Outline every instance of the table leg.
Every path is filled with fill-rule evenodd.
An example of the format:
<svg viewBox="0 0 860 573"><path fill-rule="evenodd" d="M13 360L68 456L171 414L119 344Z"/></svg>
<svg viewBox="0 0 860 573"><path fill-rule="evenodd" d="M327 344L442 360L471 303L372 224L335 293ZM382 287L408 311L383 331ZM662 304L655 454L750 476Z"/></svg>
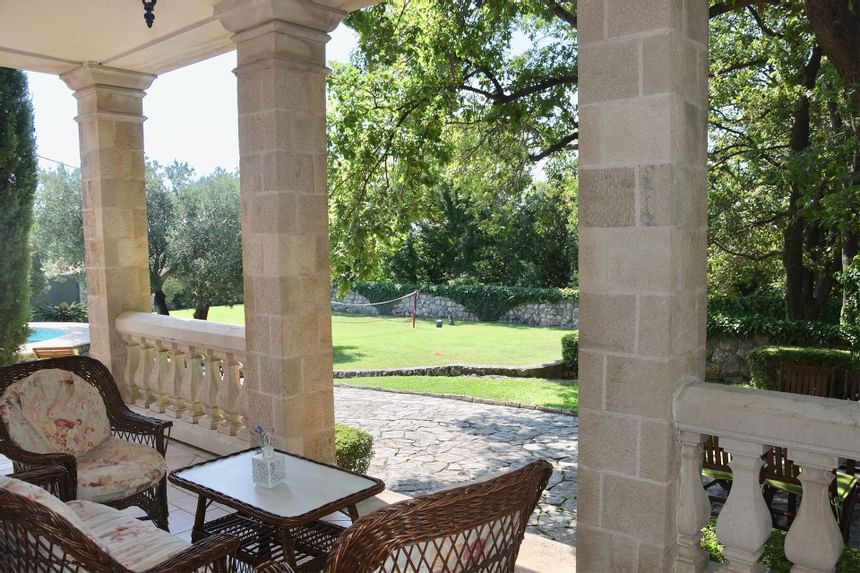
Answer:
<svg viewBox="0 0 860 573"><path fill-rule="evenodd" d="M208 499L203 495L199 493L198 498L194 524L192 531L192 543L199 541L207 536L204 530L206 509L208 505Z"/></svg>
<svg viewBox="0 0 860 573"><path fill-rule="evenodd" d="M360 517L358 512L357 507L355 504L351 504L353 505L350 505L346 508L349 516L351 519L353 523Z"/></svg>
<svg viewBox="0 0 860 573"><path fill-rule="evenodd" d="M289 530L285 528L281 528L280 532L282 545L284 552L284 559L293 570L297 570L298 566L296 560L294 540Z"/></svg>

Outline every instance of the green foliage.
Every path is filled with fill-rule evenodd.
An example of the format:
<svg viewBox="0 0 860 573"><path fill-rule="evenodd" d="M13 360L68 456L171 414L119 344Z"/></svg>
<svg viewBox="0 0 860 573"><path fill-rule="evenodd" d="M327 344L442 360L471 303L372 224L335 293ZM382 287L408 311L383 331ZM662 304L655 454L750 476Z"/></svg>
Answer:
<svg viewBox="0 0 860 573"><path fill-rule="evenodd" d="M853 329L834 324L809 321L799 321L781 320L757 316L733 316L716 313L708 313L707 332L709 337L722 337L748 339L766 336L771 344L814 346L828 346L840 348L851 348L859 334Z"/></svg>
<svg viewBox="0 0 860 573"><path fill-rule="evenodd" d="M764 551L758 562L770 569L771 573L790 573L792 565L784 555L785 532L778 529L773 529L770 537L764 547ZM724 562L723 554L724 546L718 542L716 532L716 519L712 518L702 530L702 537L699 545L709 553L711 562ZM835 573L855 573L860 570L860 550L846 545L836 566Z"/></svg>
<svg viewBox="0 0 860 573"><path fill-rule="evenodd" d="M156 297L156 304L160 313L167 313L164 291L164 284L173 270L173 250L170 243L171 233L177 232L178 218L178 191L190 184L194 172L187 164L174 161L171 165L163 166L157 162L147 160L145 168L145 185L146 195L150 286Z"/></svg>
<svg viewBox="0 0 860 573"><path fill-rule="evenodd" d="M88 306L85 304L72 302L74 303L61 303L57 305L42 305L33 311L33 320L45 322L79 322L83 323L88 322Z"/></svg>
<svg viewBox="0 0 860 573"><path fill-rule="evenodd" d="M576 89L576 34L574 26L559 16L567 10L571 21L576 10L569 2L553 3L557 10L542 2L453 2L449 0L395 0L350 13L345 22L359 34L359 47L350 65L335 65L329 80L329 176L331 196L332 264L335 274L350 282L373 277L384 261L403 244L414 221L441 222L441 213L434 206L434 194L446 186L470 197L470 203L490 211L517 203L530 186L533 166L547 156L550 164L573 157L577 136Z"/></svg>
<svg viewBox="0 0 860 573"><path fill-rule="evenodd" d="M40 170L39 175L39 185L37 189L34 210L35 223L33 237L34 248L41 258L47 276L66 275L72 273L84 275L85 256L83 222L83 210L81 184L81 175L79 169L67 169L61 164L54 170Z"/></svg>
<svg viewBox="0 0 860 573"><path fill-rule="evenodd" d="M0 68L0 366L16 361L20 345L26 341L29 310L30 276L31 267L30 242L34 196L37 183L36 152L33 122L33 113L28 91L26 76L19 70Z"/></svg>
<svg viewBox="0 0 860 573"><path fill-rule="evenodd" d="M364 282L353 285L354 290L372 302L380 302L397 298L417 290L422 294L444 297L462 305L465 309L474 314L479 320L489 322L496 321L507 312L518 305L528 303L553 303L578 300L578 289L544 289L478 284L447 284L435 285L407 283Z"/></svg>
<svg viewBox="0 0 860 573"><path fill-rule="evenodd" d="M710 83L709 225L710 229L709 278L711 292L733 296L786 291L789 318L831 321L822 313L832 291L843 239L860 226L856 214L860 188L851 184L851 164L858 141L849 125L856 114L846 96L847 92L830 59L816 57L818 45L800 0L790 0L773 6L761 2L758 7L731 11L712 20L709 49Z"/></svg>
<svg viewBox="0 0 860 573"><path fill-rule="evenodd" d="M794 363L809 366L824 366L842 369L849 369L860 368L860 359L851 355L848 351L831 349L777 346L767 346L752 350L747 357L751 375L751 383L757 388L774 390L778 388L779 373L782 363Z"/></svg>
<svg viewBox="0 0 860 573"><path fill-rule="evenodd" d="M360 429L341 424L335 424L335 433L336 466L349 471L363 474L367 472L374 453L373 448L373 437L368 433Z"/></svg>
<svg viewBox="0 0 860 573"><path fill-rule="evenodd" d="M845 304L842 310L841 322L845 325L860 329L860 255L854 257L850 265L846 268L840 274L838 278L840 286L844 289L845 294L844 298ZM855 343L855 351L860 353L860 336Z"/></svg>
<svg viewBox="0 0 860 573"><path fill-rule="evenodd" d="M574 331L563 336L561 340L562 346L562 361L571 371L575 373L574 376L578 376L578 357L579 331Z"/></svg>
<svg viewBox="0 0 860 573"><path fill-rule="evenodd" d="M388 274L394 282L417 282L439 284L453 281L502 284L541 288L569 286L575 279L576 258L578 250L575 223L575 187L543 182L533 184L521 193L519 200L493 205L471 193L443 185L439 192L431 194L435 214L413 224L400 248L390 257Z"/></svg>
<svg viewBox="0 0 860 573"><path fill-rule="evenodd" d="M173 273L193 300L197 310L196 317L205 318L211 303L240 301L243 293L242 254L240 215L239 182L237 174L218 170L177 191L177 225L170 230L169 239Z"/></svg>

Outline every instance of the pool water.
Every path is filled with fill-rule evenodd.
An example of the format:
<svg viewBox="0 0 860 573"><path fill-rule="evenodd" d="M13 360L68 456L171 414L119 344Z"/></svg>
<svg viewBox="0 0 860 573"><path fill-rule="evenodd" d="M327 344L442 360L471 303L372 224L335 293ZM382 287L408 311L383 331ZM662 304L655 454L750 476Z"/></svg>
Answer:
<svg viewBox="0 0 860 573"><path fill-rule="evenodd" d="M60 337L65 334L63 330L54 328L49 328L35 327L37 328L32 328L29 336L27 342L29 344Z"/></svg>

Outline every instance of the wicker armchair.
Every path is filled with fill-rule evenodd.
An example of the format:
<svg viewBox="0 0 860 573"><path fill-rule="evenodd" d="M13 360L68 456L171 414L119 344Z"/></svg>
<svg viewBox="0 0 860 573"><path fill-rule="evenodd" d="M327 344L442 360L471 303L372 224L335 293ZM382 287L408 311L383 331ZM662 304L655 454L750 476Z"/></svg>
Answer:
<svg viewBox="0 0 860 573"><path fill-rule="evenodd" d="M513 571L526 526L540 496L552 473L551 464L540 459L520 469L488 480L403 501L371 513L355 522L338 540L326 564L325 573L416 573L434 571L467 571L471 573L509 573Z"/></svg>
<svg viewBox="0 0 860 573"><path fill-rule="evenodd" d="M223 535L212 536L191 546L148 523L134 519L113 508L91 502L76 500L65 503L47 492L70 493L70 477L64 467L46 468L0 477L0 573L76 573L82 571L93 573L226 573L233 570L232 556L239 546L239 538ZM35 486L47 487L47 491Z"/></svg>
<svg viewBox="0 0 860 573"><path fill-rule="evenodd" d="M21 363L0 368L0 453L13 460L16 472L47 466L59 465L66 468L71 478L71 490L76 498L102 503L120 509L135 505L142 508L158 527L167 530L168 518L165 452L172 423L138 415L126 407L112 375L103 364L89 357L73 356Z"/></svg>

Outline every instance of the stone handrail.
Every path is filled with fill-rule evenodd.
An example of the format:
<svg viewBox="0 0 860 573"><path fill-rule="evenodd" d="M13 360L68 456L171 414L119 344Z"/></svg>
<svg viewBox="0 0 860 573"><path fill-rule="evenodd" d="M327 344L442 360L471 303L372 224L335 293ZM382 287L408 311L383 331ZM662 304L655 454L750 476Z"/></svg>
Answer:
<svg viewBox="0 0 860 573"><path fill-rule="evenodd" d="M124 378L127 400L138 407L227 435L247 439L246 416L248 411L242 367L246 357L245 328L240 326L138 312L125 312L116 319L116 328L122 335L127 346L128 356Z"/></svg>
<svg viewBox="0 0 860 573"><path fill-rule="evenodd" d="M708 435L719 436L721 447L731 454L732 488L717 520L717 535L727 560L720 569L735 572L757 572L765 570L757 563L772 529L771 515L762 493L760 478L763 455L769 446L786 447L790 457L803 470L799 476L803 489L799 510L785 539L785 555L794 565L793 571L799 573L832 572L843 548L842 536L832 509L828 490L840 458L860 459L860 405L847 401L703 383L683 387L675 401L675 419L680 431L682 453L677 525L678 550L675 571L685 573L708 571L707 556L699 546L701 530L710 516L710 505L702 485L703 442Z"/></svg>

